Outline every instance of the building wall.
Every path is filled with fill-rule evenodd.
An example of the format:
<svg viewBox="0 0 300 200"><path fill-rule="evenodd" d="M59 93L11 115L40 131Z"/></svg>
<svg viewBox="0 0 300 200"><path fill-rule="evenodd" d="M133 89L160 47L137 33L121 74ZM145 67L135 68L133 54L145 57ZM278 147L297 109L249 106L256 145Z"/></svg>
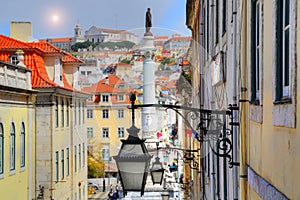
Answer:
<svg viewBox="0 0 300 200"><path fill-rule="evenodd" d="M291 0L291 11L292 15L291 28L290 66L292 70L291 75L292 83L291 102L282 102L282 104L275 104L274 97L276 82L274 82L276 74L275 68L276 64L275 26L276 22L276 1L262 1L263 19L262 32L263 36L262 51L262 94L261 105L250 104L251 113L249 113L250 123L248 139L248 190L248 199L265 199L267 195L273 199L300 199L300 192L295 185L299 185L299 176L298 169L300 165L298 152L299 148L300 139L298 134L299 130L298 126L299 122L297 115L300 111L297 105L299 83L299 75L294 67L300 64L297 58L299 54L299 45L293 45L299 43L299 26L295 25L299 23L299 17L293 17L300 9L299 3ZM251 5L249 1L248 6L249 14L251 10ZM262 120L257 120L257 116L262 116ZM296 118L295 124L289 122ZM258 109L259 105L262 108Z"/></svg>
<svg viewBox="0 0 300 200"><path fill-rule="evenodd" d="M3 127L3 136L4 134L3 145L1 149L3 156L3 173L0 173L0 191L3 199L32 199L35 195L35 190L34 186L35 182L35 123L34 117L35 113L34 100L35 102L34 92L30 91L31 85L19 90L27 84L22 83L21 85L17 80L19 79L27 82L26 79L30 77L30 72L28 69L19 71L15 65L3 64L2 62L0 69L4 69L5 81L1 83L0 100L0 123ZM14 123L15 129L15 169L10 171L10 142L11 124ZM25 150L24 155L25 161L25 165L21 167L21 131L22 123L24 123L25 133ZM14 68L16 77L12 80L8 80L11 75L7 72ZM24 74L29 71L29 77ZM19 190L16 192L16 187Z"/></svg>
<svg viewBox="0 0 300 200"><path fill-rule="evenodd" d="M76 98L76 96L66 96L62 94L54 94L54 96L44 94L37 97L37 136L37 151L39 152L37 155L37 180L36 189L38 190L40 185L44 187L44 197L46 198L51 197L55 199L74 199L80 195L83 200L87 195L87 142L85 128L84 129L85 113L85 101L81 98ZM58 100L58 126L56 126L56 100ZM67 126L67 105L69 105L69 123ZM64 101L64 121L62 117L62 101ZM56 166L56 152L58 152L58 173ZM69 151L69 164L67 161L67 151ZM64 157L62 157L62 150L64 153ZM75 111L76 113L76 124L75 121Z"/></svg>
<svg viewBox="0 0 300 200"><path fill-rule="evenodd" d="M31 22L11 22L10 27L10 35L11 37L22 41L27 42L33 39L32 36L32 26Z"/></svg>

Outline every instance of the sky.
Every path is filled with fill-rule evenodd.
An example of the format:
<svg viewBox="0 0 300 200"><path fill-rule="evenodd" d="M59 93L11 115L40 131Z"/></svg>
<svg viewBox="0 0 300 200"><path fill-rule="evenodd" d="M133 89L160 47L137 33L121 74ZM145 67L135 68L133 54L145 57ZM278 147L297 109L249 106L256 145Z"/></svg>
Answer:
<svg viewBox="0 0 300 200"><path fill-rule="evenodd" d="M81 26L84 32L93 25L97 27L123 30L127 30L139 34L144 31L145 21L145 14L148 7L151 9L152 17L152 27L151 32L155 35L170 35L174 34L191 35L191 31L186 28L185 21L186 0L62 0L12 0L3 2L1 7L6 9L1 9L0 16L0 34L9 36L10 21L28 21L32 23L33 38L40 39L58 37L72 37L74 34L74 27L78 22Z"/></svg>

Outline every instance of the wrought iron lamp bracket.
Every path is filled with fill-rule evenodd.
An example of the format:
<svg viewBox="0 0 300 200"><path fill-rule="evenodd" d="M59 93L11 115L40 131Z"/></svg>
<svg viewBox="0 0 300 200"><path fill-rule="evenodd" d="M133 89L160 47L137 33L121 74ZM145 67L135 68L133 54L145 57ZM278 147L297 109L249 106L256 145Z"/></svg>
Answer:
<svg viewBox="0 0 300 200"><path fill-rule="evenodd" d="M175 105L159 104L140 104L138 105L131 105L135 107L130 109L135 109L143 107L158 107L166 109L170 109L174 111L181 116L184 121L186 125L192 132L193 138L197 140L201 143L208 142L211 149L214 154L220 157L224 157L229 159L229 166L238 165L232 162L232 134L233 126L238 126L239 123L233 121L233 111L237 111L240 109L235 105L229 105L228 110L212 110L196 108L184 106ZM195 168L198 167L198 162L194 161L196 159L189 160L190 158L186 159L186 161L190 161L191 168ZM197 124L195 129L191 124ZM184 114L180 111L185 110ZM215 142L215 145L212 145L212 142ZM231 139L228 138L231 137Z"/></svg>

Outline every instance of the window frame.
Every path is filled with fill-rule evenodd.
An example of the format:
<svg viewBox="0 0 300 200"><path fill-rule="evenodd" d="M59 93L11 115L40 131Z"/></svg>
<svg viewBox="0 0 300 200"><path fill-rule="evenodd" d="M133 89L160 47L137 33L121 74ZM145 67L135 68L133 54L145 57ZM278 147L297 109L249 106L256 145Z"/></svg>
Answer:
<svg viewBox="0 0 300 200"><path fill-rule="evenodd" d="M87 109L87 118L89 119L93 119L93 109Z"/></svg>
<svg viewBox="0 0 300 200"><path fill-rule="evenodd" d="M4 145L4 128L2 123L0 123L0 146L1 144L0 149L0 174L3 174L4 172L4 148L5 150Z"/></svg>
<svg viewBox="0 0 300 200"><path fill-rule="evenodd" d="M68 128L69 124L69 102L67 99L66 108L66 125Z"/></svg>
<svg viewBox="0 0 300 200"><path fill-rule="evenodd" d="M252 0L251 3L251 98L250 96L252 105L253 104L257 104L258 105L262 103L262 88L263 90L262 81L262 58L263 54L262 49L263 49L262 44L262 4L261 0Z"/></svg>
<svg viewBox="0 0 300 200"><path fill-rule="evenodd" d="M109 94L102 94L101 97L101 102L103 102L108 103L109 101Z"/></svg>
<svg viewBox="0 0 300 200"><path fill-rule="evenodd" d="M59 107L58 99L56 99L55 104L55 126L56 128L59 127L59 111L58 107Z"/></svg>
<svg viewBox="0 0 300 200"><path fill-rule="evenodd" d="M65 165L64 160L64 149L62 149L61 152L61 165L62 169L61 167L62 179L66 178L65 177L65 174L64 163Z"/></svg>
<svg viewBox="0 0 300 200"><path fill-rule="evenodd" d="M124 102L125 100L124 95L118 95L117 94L118 102Z"/></svg>
<svg viewBox="0 0 300 200"><path fill-rule="evenodd" d="M59 153L57 150L55 153L55 173L56 171L55 176L56 182L58 182L59 178Z"/></svg>
<svg viewBox="0 0 300 200"><path fill-rule="evenodd" d="M20 140L20 166L21 168L25 167L26 163L26 131L24 122L21 123Z"/></svg>
<svg viewBox="0 0 300 200"><path fill-rule="evenodd" d="M125 128L123 127L119 127L116 129L118 129L117 133L118 131L118 138L124 138L125 136Z"/></svg>
<svg viewBox="0 0 300 200"><path fill-rule="evenodd" d="M16 138L15 127L14 122L11 123L10 132L10 171L14 171L16 166Z"/></svg>
<svg viewBox="0 0 300 200"><path fill-rule="evenodd" d="M102 127L102 138L109 138L110 134L109 135L110 131L109 133L109 127Z"/></svg>
<svg viewBox="0 0 300 200"><path fill-rule="evenodd" d="M87 127L87 138L93 138L94 137L94 130L93 130L93 127ZM92 131L90 132L90 131ZM92 135L90 136L90 135ZM90 133L91 133L91 134Z"/></svg>
<svg viewBox="0 0 300 200"><path fill-rule="evenodd" d="M125 115L124 116L125 113L123 109L119 109L118 112L118 117L119 119L123 119Z"/></svg>
<svg viewBox="0 0 300 200"><path fill-rule="evenodd" d="M103 109L102 112L102 119L109 119L109 109Z"/></svg>
<svg viewBox="0 0 300 200"><path fill-rule="evenodd" d="M291 50L290 52L291 44L291 32L292 12L291 6L293 2L289 1L289 21L288 19L289 24L285 27L286 19L286 1L277 0L276 2L277 6L276 11L276 87L275 102L287 100L290 101L291 95L291 80L292 82L291 73ZM288 29L288 43L286 43L285 33ZM286 78L288 78L288 85L285 85L286 81ZM285 50L288 50L288 57L286 54ZM288 77L286 77L286 69L288 72Z"/></svg>
<svg viewBox="0 0 300 200"><path fill-rule="evenodd" d="M61 126L64 127L65 123L64 122L65 118L64 113L65 115L64 108L65 110L64 101L62 98L61 103Z"/></svg>
<svg viewBox="0 0 300 200"><path fill-rule="evenodd" d="M68 177L70 174L70 150L68 147L66 150L66 157L67 167L66 176Z"/></svg>

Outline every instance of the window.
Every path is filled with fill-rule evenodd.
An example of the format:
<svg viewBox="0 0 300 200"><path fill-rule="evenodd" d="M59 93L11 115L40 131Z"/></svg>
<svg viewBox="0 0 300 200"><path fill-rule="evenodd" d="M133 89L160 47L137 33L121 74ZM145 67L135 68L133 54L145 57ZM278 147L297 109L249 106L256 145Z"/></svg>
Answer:
<svg viewBox="0 0 300 200"><path fill-rule="evenodd" d="M79 112L78 118L78 122L80 123L78 123L80 126L81 122L81 105L79 101L78 106L78 114Z"/></svg>
<svg viewBox="0 0 300 200"><path fill-rule="evenodd" d="M102 102L109 102L109 95L107 94L103 94L102 97Z"/></svg>
<svg viewBox="0 0 300 200"><path fill-rule="evenodd" d="M10 55L10 62L15 65L17 65L19 62L17 58L17 54L14 54Z"/></svg>
<svg viewBox="0 0 300 200"><path fill-rule="evenodd" d="M124 132L124 127L118 127L118 136L119 138L123 138L124 136L125 130Z"/></svg>
<svg viewBox="0 0 300 200"><path fill-rule="evenodd" d="M91 119L92 117L93 119L93 110L92 109L88 109L87 112L87 118Z"/></svg>
<svg viewBox="0 0 300 200"><path fill-rule="evenodd" d="M25 143L26 145L25 141L26 143L25 138L25 126L23 122L22 121L21 128L20 144L20 165L21 167L25 167L25 150L26 148Z"/></svg>
<svg viewBox="0 0 300 200"><path fill-rule="evenodd" d="M106 148L102 148L102 156L103 160L108 161L110 160L110 154L109 147L104 147Z"/></svg>
<svg viewBox="0 0 300 200"><path fill-rule="evenodd" d="M118 101L120 102L124 102L125 98L124 100L124 95L118 95Z"/></svg>
<svg viewBox="0 0 300 200"><path fill-rule="evenodd" d="M109 110L108 109L104 109L103 111L102 109L102 118L108 119L109 117Z"/></svg>
<svg viewBox="0 0 300 200"><path fill-rule="evenodd" d="M124 110L118 110L118 118L124 118Z"/></svg>
<svg viewBox="0 0 300 200"><path fill-rule="evenodd" d="M93 128L92 127L88 127L87 130L87 137L89 138L93 138L94 137L93 134Z"/></svg>
<svg viewBox="0 0 300 200"><path fill-rule="evenodd" d="M3 125L4 124L0 123L0 174L3 174L4 168L3 163L4 165L4 132Z"/></svg>
<svg viewBox="0 0 300 200"><path fill-rule="evenodd" d="M277 0L277 6L276 37L276 46L277 44L276 51L276 68L277 66L276 73L276 100L282 100L282 98L290 97L291 88L290 90L291 81L290 74L291 76L290 53L290 28L291 24L290 7L290 0L281 1L283 0Z"/></svg>
<svg viewBox="0 0 300 200"><path fill-rule="evenodd" d="M15 145L15 127L14 123L11 123L10 136L10 168L11 172L13 170L15 170L15 150L16 152Z"/></svg>
<svg viewBox="0 0 300 200"><path fill-rule="evenodd" d="M252 102L259 101L260 99L260 92L261 88L260 84L260 80L261 74L260 76L261 66L260 61L262 53L261 52L262 47L261 44L261 34L260 21L261 15L260 0L253 0L251 10L252 8L251 17L251 100Z"/></svg>
<svg viewBox="0 0 300 200"><path fill-rule="evenodd" d="M82 160L83 163L83 167L85 163L85 144L83 142L82 147L83 162Z"/></svg>
<svg viewBox="0 0 300 200"><path fill-rule="evenodd" d="M105 138L109 138L109 128L108 127L104 127L103 129L102 127L102 137Z"/></svg>
<svg viewBox="0 0 300 200"><path fill-rule="evenodd" d="M66 110L66 124L68 128L69 125L69 101L67 101Z"/></svg>
<svg viewBox="0 0 300 200"><path fill-rule="evenodd" d="M66 151L66 160L67 164L66 175L69 176L69 174L70 170L69 172L70 166L70 156L69 158L70 154L69 148L67 148Z"/></svg>
<svg viewBox="0 0 300 200"><path fill-rule="evenodd" d="M222 4L223 4L222 7L223 5L223 9L222 12L223 10L222 15L222 33L224 34L226 31L226 22L227 18L226 20L227 9L226 11L227 7L226 5L227 1L225 0L223 0Z"/></svg>
<svg viewBox="0 0 300 200"><path fill-rule="evenodd" d="M58 100L56 100L55 107L55 124L57 128L59 126L58 113Z"/></svg>
<svg viewBox="0 0 300 200"><path fill-rule="evenodd" d="M64 150L61 150L61 167L62 175L62 179L64 179L64 171L65 173L64 168Z"/></svg>
<svg viewBox="0 0 300 200"><path fill-rule="evenodd" d="M56 177L56 181L60 180L59 179L59 153L57 150L55 154L56 156L55 161L55 165Z"/></svg>
<svg viewBox="0 0 300 200"><path fill-rule="evenodd" d="M216 27L216 31L215 40L217 45L219 41L219 0L216 0L216 14L215 16L216 20L215 18L216 22L216 26L215 29Z"/></svg>
<svg viewBox="0 0 300 200"><path fill-rule="evenodd" d="M76 102L75 100L74 113L74 122L76 126L77 123L77 107Z"/></svg>
<svg viewBox="0 0 300 200"><path fill-rule="evenodd" d="M124 84L120 84L119 87L119 89L123 90L124 88L125 90L125 85Z"/></svg>
<svg viewBox="0 0 300 200"><path fill-rule="evenodd" d="M61 124L63 128L64 126L64 102L62 99L61 106Z"/></svg>
<svg viewBox="0 0 300 200"><path fill-rule="evenodd" d="M84 111L85 111L84 107L85 107L84 103L82 103L82 122L84 125L84 120L85 116Z"/></svg>
<svg viewBox="0 0 300 200"><path fill-rule="evenodd" d="M79 165L79 168L81 168L81 144L79 144L78 149L78 155L79 163L78 161Z"/></svg>
<svg viewBox="0 0 300 200"><path fill-rule="evenodd" d="M77 169L77 146L74 146L74 165L75 167L74 168L76 173Z"/></svg>
<svg viewBox="0 0 300 200"><path fill-rule="evenodd" d="M89 98L87 100L87 101L92 102L93 100L93 95L89 96Z"/></svg>

